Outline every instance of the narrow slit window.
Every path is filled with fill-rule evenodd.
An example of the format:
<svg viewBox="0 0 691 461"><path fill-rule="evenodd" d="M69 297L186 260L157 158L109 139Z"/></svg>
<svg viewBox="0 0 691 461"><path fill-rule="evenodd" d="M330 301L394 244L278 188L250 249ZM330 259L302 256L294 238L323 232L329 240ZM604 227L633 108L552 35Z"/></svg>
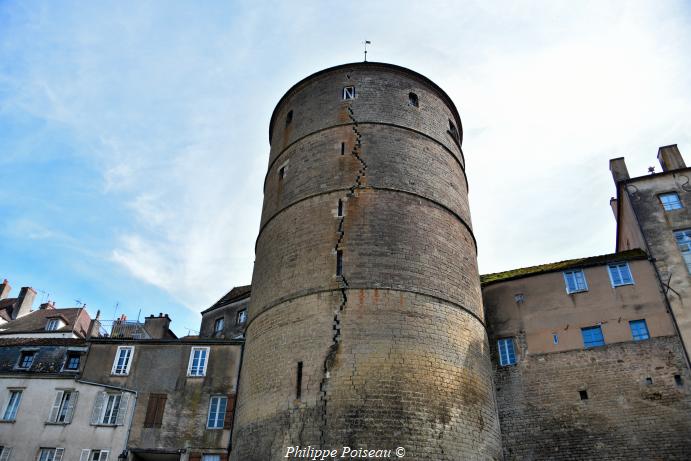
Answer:
<svg viewBox="0 0 691 461"><path fill-rule="evenodd" d="M296 391L296 399L301 399L302 389L302 382L303 362L301 361L297 363L297 370Z"/></svg>
<svg viewBox="0 0 691 461"><path fill-rule="evenodd" d="M675 384L679 387L680 387L683 385L683 381L681 375L679 374L675 374L674 377Z"/></svg>
<svg viewBox="0 0 691 461"><path fill-rule="evenodd" d="M409 94L409 105L415 107L419 107L419 101L418 97L415 93L411 92Z"/></svg>
<svg viewBox="0 0 691 461"><path fill-rule="evenodd" d="M553 334L552 336L553 342L554 345L558 345L559 341L559 338L557 334Z"/></svg>
<svg viewBox="0 0 691 461"><path fill-rule="evenodd" d="M294 111L290 110L287 115L286 118L286 126L290 124L292 122L293 118L293 112Z"/></svg>
<svg viewBox="0 0 691 461"><path fill-rule="evenodd" d="M355 95L355 90L354 86L347 86L343 88L342 97L343 100L350 100L354 99Z"/></svg>
<svg viewBox="0 0 691 461"><path fill-rule="evenodd" d="M284 179L285 175L285 166L284 166L280 168L278 173L279 177L280 180Z"/></svg>
<svg viewBox="0 0 691 461"><path fill-rule="evenodd" d="M345 153L345 144L343 141L341 144L341 155L344 155Z"/></svg>
<svg viewBox="0 0 691 461"><path fill-rule="evenodd" d="M343 251L341 250L337 250L336 259L336 274L337 276L341 276L343 271Z"/></svg>
<svg viewBox="0 0 691 461"><path fill-rule="evenodd" d="M583 400L588 400L588 394L586 390L580 390L579 393L580 399Z"/></svg>
<svg viewBox="0 0 691 461"><path fill-rule="evenodd" d="M343 217L343 203L342 199L339 199L338 201L337 214L338 217Z"/></svg>

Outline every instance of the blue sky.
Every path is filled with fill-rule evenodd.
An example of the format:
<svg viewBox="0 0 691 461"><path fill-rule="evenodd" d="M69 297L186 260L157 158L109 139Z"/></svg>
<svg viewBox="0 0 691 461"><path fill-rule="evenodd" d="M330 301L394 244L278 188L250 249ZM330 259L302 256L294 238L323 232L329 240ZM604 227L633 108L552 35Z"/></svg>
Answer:
<svg viewBox="0 0 691 461"><path fill-rule="evenodd" d="M613 192L607 159L625 155L632 176L645 174L661 145L677 143L687 160L691 160L691 25L688 2L676 1L347 2L212 2L128 1L106 2L0 1L0 274L15 287L32 286L64 308L84 301L93 315L100 308L107 319L125 312L130 318L167 311L179 335L198 328L199 313L232 287L250 282L262 199L261 185L268 159L268 122L275 103L294 82L322 68L362 59L362 40L371 40L369 59L393 63L421 72L442 86L457 104L463 121L472 213L482 273L613 251L615 226L608 202Z"/></svg>

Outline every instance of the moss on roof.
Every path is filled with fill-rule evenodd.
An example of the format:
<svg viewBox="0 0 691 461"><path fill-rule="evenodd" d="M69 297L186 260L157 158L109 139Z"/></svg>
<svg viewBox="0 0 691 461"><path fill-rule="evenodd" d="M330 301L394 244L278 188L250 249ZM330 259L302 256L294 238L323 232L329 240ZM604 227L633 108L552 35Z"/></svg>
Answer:
<svg viewBox="0 0 691 461"><path fill-rule="evenodd" d="M590 257L574 259L534 266L522 268L501 272L481 275L481 284L484 286L498 282L511 280L545 273L561 271L566 269L579 267L581 268L607 264L611 262L642 259L647 259L647 255L642 249L634 249L616 253Z"/></svg>

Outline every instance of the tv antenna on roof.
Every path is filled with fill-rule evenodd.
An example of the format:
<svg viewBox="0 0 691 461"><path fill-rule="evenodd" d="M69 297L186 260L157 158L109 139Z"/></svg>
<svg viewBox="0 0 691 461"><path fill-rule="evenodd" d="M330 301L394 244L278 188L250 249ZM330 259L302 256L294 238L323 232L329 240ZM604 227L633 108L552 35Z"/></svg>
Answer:
<svg viewBox="0 0 691 461"><path fill-rule="evenodd" d="M364 42L364 62L367 62L367 45L372 43L370 42L372 41L366 40Z"/></svg>

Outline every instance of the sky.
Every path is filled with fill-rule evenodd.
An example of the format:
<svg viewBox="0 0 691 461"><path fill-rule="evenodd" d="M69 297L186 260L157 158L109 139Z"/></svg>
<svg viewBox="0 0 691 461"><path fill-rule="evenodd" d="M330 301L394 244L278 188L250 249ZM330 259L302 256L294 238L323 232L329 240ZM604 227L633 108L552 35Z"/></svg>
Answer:
<svg viewBox="0 0 691 461"><path fill-rule="evenodd" d="M481 274L614 251L615 224L608 201L615 192L607 164L610 158L625 156L631 176L644 175L656 162L657 147L675 143L691 164L691 5L684 1L400 1L131 1L93 2L0 0L0 276L9 279L15 297L21 285L37 289L37 302L51 299L61 308L85 303L90 313L109 320L125 313L129 319L165 312L173 318L172 328L180 335L198 330L201 312L234 286L250 283L262 202L262 184L268 161L268 125L274 105L292 84L321 69L362 59L362 41L370 40L368 59L408 67L434 80L453 98L462 118L473 224Z"/></svg>

